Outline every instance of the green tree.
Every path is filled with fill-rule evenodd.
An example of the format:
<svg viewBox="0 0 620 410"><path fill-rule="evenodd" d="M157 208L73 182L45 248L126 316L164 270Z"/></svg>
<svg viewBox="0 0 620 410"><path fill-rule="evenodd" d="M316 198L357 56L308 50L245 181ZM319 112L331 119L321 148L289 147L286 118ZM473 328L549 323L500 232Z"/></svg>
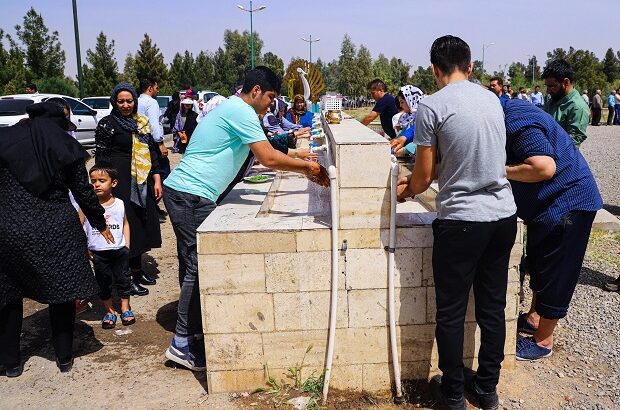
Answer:
<svg viewBox="0 0 620 410"><path fill-rule="evenodd" d="M547 64L552 61L559 59L566 59L568 55L572 53L574 51L573 47L570 47L569 51L567 51L562 48L557 48L549 52L547 52L547 59L546 64Z"/></svg>
<svg viewBox="0 0 620 410"><path fill-rule="evenodd" d="M483 81L483 76L485 73L483 72L482 61L480 60L474 60L473 65L472 73L472 77L473 77L481 81Z"/></svg>
<svg viewBox="0 0 620 410"><path fill-rule="evenodd" d="M171 86L175 89L186 89L197 86L195 71L195 61L192 54L187 49L182 57L180 53L176 53L171 64L169 74L169 81Z"/></svg>
<svg viewBox="0 0 620 410"><path fill-rule="evenodd" d="M617 79L620 78L620 64L619 57L616 56L612 48L609 48L606 53L604 58L601 63L601 71L606 75L607 82L612 83Z"/></svg>
<svg viewBox="0 0 620 410"><path fill-rule="evenodd" d="M518 86L523 86L525 82L525 77L526 67L523 63L519 62L513 62L508 69L508 75L510 78L510 83L514 90L515 85L515 81L519 82Z"/></svg>
<svg viewBox="0 0 620 410"><path fill-rule="evenodd" d="M340 56L339 56L335 81L336 89L340 92L347 95L352 95L352 94L356 88L355 82L357 77L358 71L355 66L356 52L356 48L348 34L345 34L341 46Z"/></svg>
<svg viewBox="0 0 620 410"><path fill-rule="evenodd" d="M2 86L4 94L14 94L23 92L26 81L26 70L24 65L25 55L21 49L11 37L7 35L9 41L10 47L6 55L6 62L2 69Z"/></svg>
<svg viewBox="0 0 620 410"><path fill-rule="evenodd" d="M358 69L357 80L355 83L355 95L367 95L368 93L366 87L369 82L373 79L373 62L371 54L368 48L364 45L360 45L355 61L355 67Z"/></svg>
<svg viewBox="0 0 620 410"><path fill-rule="evenodd" d="M24 46L23 52L25 56L26 72L26 80L29 81L37 79L42 79L50 77L64 77L64 65L66 60L65 53L58 39L58 32L54 31L50 34L48 29L41 15L36 12L34 8L30 8L23 19L23 25L16 25L15 28L17 36Z"/></svg>
<svg viewBox="0 0 620 410"><path fill-rule="evenodd" d="M97 38L96 46L94 51L88 49L86 53L89 66L85 64L83 67L84 79L84 86L86 95L109 95L118 81L119 76L117 63L114 56L114 47L115 43L112 39L108 44L107 37L101 31Z"/></svg>
<svg viewBox="0 0 620 410"><path fill-rule="evenodd" d="M119 81L126 82L135 86L139 86L139 82L137 76L135 64L135 59L131 53L128 53L125 59L123 73L119 77Z"/></svg>
<svg viewBox="0 0 620 410"><path fill-rule="evenodd" d="M235 82L244 76L245 72L251 68L250 34L247 30L242 33L238 31L226 30L224 34L224 49L231 64L230 68L234 71L231 76L235 78L231 83L227 84L229 88L233 86ZM258 33L254 32L254 41L255 63L257 66L262 64L262 53L263 43Z"/></svg>
<svg viewBox="0 0 620 410"><path fill-rule="evenodd" d="M41 80L37 83L38 88L39 92L44 93L50 93L66 95L70 96L77 97L79 91L75 81L65 76L57 76L53 77L48 77Z"/></svg>
<svg viewBox="0 0 620 410"><path fill-rule="evenodd" d="M397 87L403 86L407 84L410 76L410 72L411 68L410 64L404 61L399 58L393 57L390 61L390 65L391 79L392 83Z"/></svg>
<svg viewBox="0 0 620 410"><path fill-rule="evenodd" d="M321 73L325 86L325 91L336 91L336 74L337 61L335 60L326 64L319 58L316 62L317 67Z"/></svg>
<svg viewBox="0 0 620 410"><path fill-rule="evenodd" d="M203 89L211 89L214 81L215 74L214 70L213 59L207 52L201 51L196 58L195 63L195 68L196 82L199 87Z"/></svg>
<svg viewBox="0 0 620 410"><path fill-rule="evenodd" d="M600 69L601 65L598 59L593 52L581 49L575 50L571 48L571 52L566 59L571 65L574 72L574 86L580 90L588 89L587 90L592 91L605 85L607 80L606 76Z"/></svg>
<svg viewBox="0 0 620 410"><path fill-rule="evenodd" d="M240 78L237 73L233 64L230 54L220 47L213 55L213 63L215 68L215 72L212 90L224 95L230 95L231 89Z"/></svg>
<svg viewBox="0 0 620 410"><path fill-rule="evenodd" d="M413 74L410 80L411 84L419 88L426 94L434 93L437 89L434 75L430 66L426 68L419 66L418 67Z"/></svg>
<svg viewBox="0 0 620 410"><path fill-rule="evenodd" d="M392 83L392 75L391 71L390 62L384 54L380 53L373 65L373 77L376 78L382 79L386 85L388 91L394 94L398 91L398 87Z"/></svg>
<svg viewBox="0 0 620 410"><path fill-rule="evenodd" d="M284 61L275 54L271 52L264 53L262 60L262 64L266 66L273 70L280 78L284 78Z"/></svg>
<svg viewBox="0 0 620 410"><path fill-rule="evenodd" d="M168 75L167 67L164 61L163 55L155 43L153 43L149 35L145 32L144 37L134 58L134 66L136 78L139 82L142 78L150 77L159 83L160 87L165 87Z"/></svg>

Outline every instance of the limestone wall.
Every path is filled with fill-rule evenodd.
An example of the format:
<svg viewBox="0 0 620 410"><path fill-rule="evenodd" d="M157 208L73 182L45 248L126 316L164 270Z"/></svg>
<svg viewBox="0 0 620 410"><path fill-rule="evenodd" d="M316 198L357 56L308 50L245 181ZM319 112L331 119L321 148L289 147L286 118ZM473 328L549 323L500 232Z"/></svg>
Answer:
<svg viewBox="0 0 620 410"><path fill-rule="evenodd" d="M199 263L201 296L210 392L251 390L265 383L267 372L278 379L284 378L288 368L300 362L309 344L314 347L306 357L303 377L322 372L326 353L330 295L331 257L330 220L323 212L310 216L298 214L270 215L258 224L251 211L233 212L237 205L230 203L212 214L199 229ZM347 240L347 251L341 253L338 263L340 272L334 364L331 386L346 389L374 391L391 389L391 372L387 310L387 252L389 217L389 147L385 141L356 122L344 120L342 124L331 127L330 137L335 164L339 172L339 241ZM435 214L416 207L417 213L400 212L397 219L396 284L397 337L403 379L425 379L437 371L437 354L434 336L435 298L431 261L433 240L430 224ZM517 266L521 253L521 233L519 233L512 258L506 311L507 329L504 368L514 367L518 282ZM473 302L469 303L464 350L467 365L475 367L479 335L474 319ZM299 191L308 186L305 180L299 179ZM230 215L247 215L235 220ZM260 192L250 194L260 198Z"/></svg>

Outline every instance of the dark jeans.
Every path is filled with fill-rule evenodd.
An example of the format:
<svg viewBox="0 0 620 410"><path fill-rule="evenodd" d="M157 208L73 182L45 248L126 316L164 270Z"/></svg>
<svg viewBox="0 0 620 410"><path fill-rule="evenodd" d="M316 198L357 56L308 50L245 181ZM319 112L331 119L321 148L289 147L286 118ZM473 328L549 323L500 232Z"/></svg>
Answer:
<svg viewBox="0 0 620 410"><path fill-rule="evenodd" d="M433 271L436 295L436 334L439 358L439 367L442 372L442 389L446 397L457 399L463 395L464 388L463 357L464 335L464 325L470 290L473 284L475 299L475 316L480 329L481 343L478 355L477 385L484 392L494 392L498 382L502 362L504 358L505 328L505 310L509 259L516 235L516 215L494 222L473 222L436 219L433 223L434 246L433 251Z"/></svg>
<svg viewBox="0 0 620 410"><path fill-rule="evenodd" d="M615 107L615 114L614 125L620 125L620 104L616 104Z"/></svg>
<svg viewBox="0 0 620 410"><path fill-rule="evenodd" d="M615 107L608 107L608 114L607 125L611 125L614 124L615 112Z"/></svg>
<svg viewBox="0 0 620 410"><path fill-rule="evenodd" d="M107 300L111 298L112 285L115 285L119 297L124 299L129 298L130 294L131 274L129 268L129 256L130 250L126 247L116 250L92 251L93 257L93 265L96 279L100 289L99 296L102 300Z"/></svg>
<svg viewBox="0 0 620 410"><path fill-rule="evenodd" d="M158 158L159 166L159 172L162 184L167 177L168 177L171 172L170 162L168 158L169 157L163 157L160 149L158 144L156 144L155 150Z"/></svg>
<svg viewBox="0 0 620 410"><path fill-rule="evenodd" d="M591 124L594 126L598 126L600 124L601 116L601 108L592 108L593 115Z"/></svg>
<svg viewBox="0 0 620 410"><path fill-rule="evenodd" d="M0 310L0 364L9 367L16 367L21 362L20 347L20 343L23 315L23 300L21 299L10 303ZM61 363L65 363L69 361L73 354L73 334L75 318L75 301L71 301L60 304L53 304L49 305L49 311L52 334L52 341L56 356Z"/></svg>
<svg viewBox="0 0 620 410"><path fill-rule="evenodd" d="M558 225L548 234L542 238L536 236L536 230L532 229L528 230L528 236L527 251L530 276L530 286L536 295L535 311L542 317L548 319L560 319L566 316L576 285L578 281L592 226L596 212L575 211L566 215Z"/></svg>
<svg viewBox="0 0 620 410"><path fill-rule="evenodd" d="M181 287L178 306L178 315L175 333L180 336L189 336L202 333L202 321L199 292L197 246L196 231L199 226L210 214L216 208L216 204L210 200L196 195L177 191L164 185L164 202L172 224L177 240L177 250L179 265L179 283Z"/></svg>

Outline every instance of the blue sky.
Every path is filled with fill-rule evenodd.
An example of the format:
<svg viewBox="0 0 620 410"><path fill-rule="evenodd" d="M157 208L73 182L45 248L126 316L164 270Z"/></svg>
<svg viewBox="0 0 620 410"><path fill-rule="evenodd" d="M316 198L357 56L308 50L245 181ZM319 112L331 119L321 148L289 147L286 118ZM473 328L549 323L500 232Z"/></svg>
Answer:
<svg viewBox="0 0 620 410"><path fill-rule="evenodd" d="M548 50L559 47L587 48L602 58L608 47L620 48L616 27L620 24L620 0L564 0L560 2L540 0L439 0L380 1L318 0L307 1L275 0L255 0L254 7L266 5L267 9L254 14L254 27L265 43L263 52L272 51L288 62L293 56L308 57L308 45L299 38L311 34L322 41L313 44L313 61L318 57L328 61L338 57L341 40L347 32L356 45L366 44L375 59L379 53L404 59L415 67L429 64L428 51L433 39L445 34L459 35L470 44L474 59L481 59L483 44L495 43L485 52L485 66L488 71L498 70L499 66L514 61L527 61L526 55L534 54L544 62ZM239 10L235 5L249 6L249 0L148 0L78 0L81 48L84 61L86 49L93 48L97 34L102 31L116 42L116 55L121 71L126 53L136 51L144 33L148 32L163 52L168 63L176 51L189 50L194 53L204 50L212 51L221 45L224 29L249 30L249 14ZM0 0L0 28L11 34L31 6L41 13L48 27L58 31L67 56L66 73L75 76L76 66L71 0Z"/></svg>

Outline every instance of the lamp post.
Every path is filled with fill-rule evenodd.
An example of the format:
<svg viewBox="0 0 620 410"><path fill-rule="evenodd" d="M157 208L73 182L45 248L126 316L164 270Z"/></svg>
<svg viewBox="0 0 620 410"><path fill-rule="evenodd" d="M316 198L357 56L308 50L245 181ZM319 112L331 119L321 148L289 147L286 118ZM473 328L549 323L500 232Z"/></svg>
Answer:
<svg viewBox="0 0 620 410"><path fill-rule="evenodd" d="M78 74L79 94L80 98L83 98L83 77L81 61L81 57L79 37L79 33L77 11L77 7L76 0L73 0L72 3L73 8L74 30L75 38L76 54Z"/></svg>
<svg viewBox="0 0 620 410"><path fill-rule="evenodd" d="M253 2L254 1L250 0L250 5L249 9L247 9L241 5L237 5L238 8L242 10L250 13L250 34L251 56L251 68L254 69L255 65L254 49L253 28L253 13L259 11L263 10L267 7L263 5L255 9L253 7Z"/></svg>
<svg viewBox="0 0 620 410"><path fill-rule="evenodd" d="M484 66L485 54L485 50L491 46L494 45L494 42L492 42L490 43L485 45L484 43L483 46L482 63L482 75L484 75Z"/></svg>
<svg viewBox="0 0 620 410"><path fill-rule="evenodd" d="M309 43L310 53L310 57L309 61L311 65L312 63L312 43L320 41L320 38L314 39L313 41L312 36L310 33L309 38L310 39L307 39L303 37L301 39L304 41Z"/></svg>

